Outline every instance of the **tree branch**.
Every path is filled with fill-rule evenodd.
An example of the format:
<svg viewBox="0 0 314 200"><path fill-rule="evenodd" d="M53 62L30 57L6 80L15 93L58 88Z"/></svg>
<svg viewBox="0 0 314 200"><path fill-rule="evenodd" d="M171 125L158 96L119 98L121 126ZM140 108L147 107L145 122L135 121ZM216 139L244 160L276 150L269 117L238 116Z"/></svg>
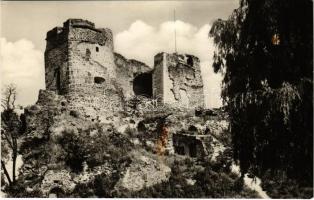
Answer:
<svg viewBox="0 0 314 200"><path fill-rule="evenodd" d="M14 149L12 142L11 142L6 134L7 133L3 133L3 134L5 137L5 138L9 145L12 150Z"/></svg>

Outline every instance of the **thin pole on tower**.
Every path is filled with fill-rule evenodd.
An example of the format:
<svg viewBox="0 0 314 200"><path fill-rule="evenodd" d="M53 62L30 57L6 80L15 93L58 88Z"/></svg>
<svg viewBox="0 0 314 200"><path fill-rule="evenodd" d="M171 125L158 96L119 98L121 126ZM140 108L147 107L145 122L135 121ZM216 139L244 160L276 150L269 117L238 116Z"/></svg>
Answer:
<svg viewBox="0 0 314 200"><path fill-rule="evenodd" d="M176 34L176 17L175 8L174 10L174 14L173 12L174 16L174 35L175 39L174 37L175 41L174 40L175 43L175 53L177 53L177 47Z"/></svg>

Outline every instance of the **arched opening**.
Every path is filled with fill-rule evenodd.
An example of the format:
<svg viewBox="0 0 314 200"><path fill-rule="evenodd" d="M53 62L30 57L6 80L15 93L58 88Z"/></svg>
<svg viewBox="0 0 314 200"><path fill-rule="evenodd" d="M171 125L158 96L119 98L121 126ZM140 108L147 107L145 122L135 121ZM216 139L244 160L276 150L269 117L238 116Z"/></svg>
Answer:
<svg viewBox="0 0 314 200"><path fill-rule="evenodd" d="M49 193L49 198L57 198L55 197L59 198L63 198L65 197L65 193L62 189L58 187L55 187L51 189Z"/></svg>
<svg viewBox="0 0 314 200"><path fill-rule="evenodd" d="M103 84L105 81L105 79L101 77L94 77L94 83L99 84Z"/></svg>
<svg viewBox="0 0 314 200"><path fill-rule="evenodd" d="M150 73L144 73L135 77L135 79L133 81L133 90L136 96L137 95L141 95L147 97L152 97L152 74Z"/></svg>

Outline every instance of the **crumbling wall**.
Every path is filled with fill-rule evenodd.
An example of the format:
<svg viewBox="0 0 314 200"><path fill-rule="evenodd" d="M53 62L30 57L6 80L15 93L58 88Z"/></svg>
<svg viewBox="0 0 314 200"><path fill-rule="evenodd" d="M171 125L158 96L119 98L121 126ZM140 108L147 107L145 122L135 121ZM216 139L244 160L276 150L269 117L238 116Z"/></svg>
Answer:
<svg viewBox="0 0 314 200"><path fill-rule="evenodd" d="M46 71L46 84L48 90L57 91L58 94L64 95L67 99L69 108L77 110L83 114L94 119L101 115L107 116L112 115L114 111L121 110L123 106L119 85L115 83L116 73L116 66L114 61L112 33L110 29L97 29L93 23L86 20L76 19L69 19L64 24L62 28L58 27L52 30L47 33L47 43L45 55ZM59 82L61 83L61 87L57 88ZM57 74L56 69L60 70ZM57 76L59 72L60 77Z"/></svg>
<svg viewBox="0 0 314 200"><path fill-rule="evenodd" d="M81 87L81 91L77 90L77 93L70 94L66 96L69 102L69 109L78 111L82 114L88 119L93 120L91 121L97 120L104 121L106 118L117 114L117 112L122 111L124 107L122 97L117 88L113 87L114 83L108 83L109 86L104 88L104 87L93 86L92 88L88 87L85 88Z"/></svg>
<svg viewBox="0 0 314 200"><path fill-rule="evenodd" d="M167 77L163 74L165 73L165 68L163 60L166 58L164 58L165 54L164 53L160 53L154 56L154 65L153 78L153 82L152 87L153 85L153 94L154 98L158 99L159 101L163 103L164 95L164 78Z"/></svg>
<svg viewBox="0 0 314 200"><path fill-rule="evenodd" d="M132 98L135 95L145 95L150 98L153 97L163 104L169 104L175 107L180 107L191 108L204 106L204 101L203 86L199 63L199 59L191 55L185 55L161 53L155 56L155 70L143 63L135 60L125 58L119 54L113 52L113 37L110 29L101 29L95 28L95 24L86 20L76 19L69 19L63 25L63 27L56 27L47 33L47 44L45 53L46 83L47 89L65 96L69 102L69 106L74 109L78 109L82 113L95 119L101 114L107 115L116 111L122 110L125 101Z"/></svg>
<svg viewBox="0 0 314 200"><path fill-rule="evenodd" d="M126 99L128 99L135 95L133 89L133 82L135 78L139 75L146 73L152 73L152 68L147 65L146 64L136 60L132 59L127 59L121 55L115 52L114 57L115 55L115 60L117 80L119 83L123 91L123 94Z"/></svg>
<svg viewBox="0 0 314 200"><path fill-rule="evenodd" d="M69 42L68 49L69 53L68 53L70 88L70 92L77 92L77 90L81 90L83 88L87 85L91 86L95 84L94 79L96 77L100 77L104 79L103 85L107 83L104 82L110 83L110 79L115 78L115 69L116 67L114 61L112 35L111 31L108 29L95 29L93 24L90 26L84 26L79 23L77 24L70 21L70 29L68 38Z"/></svg>
<svg viewBox="0 0 314 200"><path fill-rule="evenodd" d="M46 84L47 89L56 91L60 94L75 92L76 88L81 86L90 75L91 77L96 74L102 76L107 75L111 78L115 78L115 67L113 53L113 37L110 29L96 29L93 23L86 20L76 19L69 19L64 23L63 27L57 27L47 32L47 42L45 54Z"/></svg>
<svg viewBox="0 0 314 200"><path fill-rule="evenodd" d="M192 157L203 158L206 156L208 156L208 152L207 149L203 143L203 139L199 138L200 136L191 135L183 134L173 134L173 143L174 149L177 154L184 155ZM206 136L209 137L211 136Z"/></svg>
<svg viewBox="0 0 314 200"><path fill-rule="evenodd" d="M174 54L160 53L155 58L155 66L153 82L154 96L161 96L163 103L171 104L177 106L185 107L189 108L202 107L204 106L204 100L203 85L200 68L200 62L198 58L194 56L185 54L185 55Z"/></svg>
<svg viewBox="0 0 314 200"><path fill-rule="evenodd" d="M58 46L51 47L46 49L45 54L45 84L47 89L49 90L56 91L60 94L64 93L67 91L67 87L68 79L67 72L68 68L67 63L67 55L68 51L67 46L67 42L66 42L62 44L58 44ZM50 45L52 44L46 44L48 45L46 46Z"/></svg>

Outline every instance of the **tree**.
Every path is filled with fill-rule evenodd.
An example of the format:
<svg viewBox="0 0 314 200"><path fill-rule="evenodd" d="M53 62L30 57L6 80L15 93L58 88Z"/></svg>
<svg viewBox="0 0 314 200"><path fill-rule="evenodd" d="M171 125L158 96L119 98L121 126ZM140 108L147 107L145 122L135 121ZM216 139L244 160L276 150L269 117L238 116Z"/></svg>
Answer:
<svg viewBox="0 0 314 200"><path fill-rule="evenodd" d="M6 86L4 91L3 94L3 98L1 100L1 105L4 111L5 110L14 110L15 108L16 94L17 96L16 86L13 84L11 84Z"/></svg>
<svg viewBox="0 0 314 200"><path fill-rule="evenodd" d="M21 123L17 114L14 110L15 108L15 102L17 93L15 86L11 84L6 87L2 97L1 105L3 109L1 113L1 145L2 149L1 166L8 181L10 186L14 185L16 181L16 163L18 152L18 138L21 134ZM10 155L12 160L12 179L10 178L9 173L5 165L5 160L9 160Z"/></svg>
<svg viewBox="0 0 314 200"><path fill-rule="evenodd" d="M269 170L275 174L279 171L284 171L291 178L313 185L313 118L312 114L313 108L313 80L312 76L313 58L313 5L311 0L292 0L288 1L280 0L240 0L240 7L235 9L227 20L218 19L214 22L209 34L214 40L216 47L213 58L213 71L222 73L223 77L222 96L230 116L230 122L234 152L234 159L239 161L242 175L249 171L254 175L262 175Z"/></svg>

